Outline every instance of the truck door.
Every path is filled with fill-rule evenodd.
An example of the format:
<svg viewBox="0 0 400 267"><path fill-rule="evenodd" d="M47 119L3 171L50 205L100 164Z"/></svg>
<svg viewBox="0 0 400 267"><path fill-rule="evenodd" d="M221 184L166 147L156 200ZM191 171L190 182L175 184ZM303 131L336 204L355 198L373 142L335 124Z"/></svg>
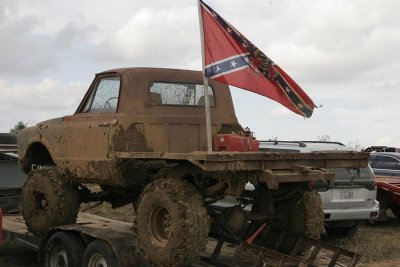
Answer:
<svg viewBox="0 0 400 267"><path fill-rule="evenodd" d="M68 163L67 168L69 172L73 176L83 178L87 178L92 181L110 179L109 165L109 133L111 127L115 127L118 123L116 115L118 104L120 85L120 78L117 76L111 76L100 76L96 78L84 100L86 102L81 104L80 109L72 116L64 118L64 124L66 128L66 154Z"/></svg>

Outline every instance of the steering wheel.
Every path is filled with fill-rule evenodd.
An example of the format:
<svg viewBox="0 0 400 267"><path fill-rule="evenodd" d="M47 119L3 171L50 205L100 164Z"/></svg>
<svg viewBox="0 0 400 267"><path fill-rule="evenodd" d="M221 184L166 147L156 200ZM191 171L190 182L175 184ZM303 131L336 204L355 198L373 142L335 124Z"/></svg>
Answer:
<svg viewBox="0 0 400 267"><path fill-rule="evenodd" d="M109 98L105 101L104 106L103 108L106 109L112 109L111 102L111 100L118 99L118 97L111 97Z"/></svg>

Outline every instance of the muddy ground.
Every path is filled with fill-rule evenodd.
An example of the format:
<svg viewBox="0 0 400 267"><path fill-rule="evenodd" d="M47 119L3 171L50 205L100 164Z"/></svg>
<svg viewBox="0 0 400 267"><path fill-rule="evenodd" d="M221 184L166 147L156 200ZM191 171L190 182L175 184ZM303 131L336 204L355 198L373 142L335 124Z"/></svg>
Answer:
<svg viewBox="0 0 400 267"><path fill-rule="evenodd" d="M390 216L388 221L360 226L356 235L351 238L334 238L323 236L324 240L333 244L361 254L362 257L360 266L374 267L383 266L400 266L400 223L394 217ZM36 267L43 266L37 262L37 254L22 246L12 242L6 242L0 252L0 267L20 267L24 266L31 267ZM108 204L103 204L89 211L92 213L103 216L126 221L132 221L134 214L133 207L129 205L115 210L112 210Z"/></svg>

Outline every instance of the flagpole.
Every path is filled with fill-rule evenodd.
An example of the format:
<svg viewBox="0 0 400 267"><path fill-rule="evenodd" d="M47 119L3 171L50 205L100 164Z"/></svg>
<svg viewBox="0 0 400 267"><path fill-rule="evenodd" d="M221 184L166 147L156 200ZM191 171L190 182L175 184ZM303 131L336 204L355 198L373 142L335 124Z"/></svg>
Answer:
<svg viewBox="0 0 400 267"><path fill-rule="evenodd" d="M200 28L201 46L202 64L202 68L204 88L205 108L206 122L207 144L207 149L208 153L212 153L212 143L211 128L210 107L209 101L208 86L208 79L205 75L205 64L204 43L204 38L203 25L201 7L200 1L198 0L198 6L199 20Z"/></svg>

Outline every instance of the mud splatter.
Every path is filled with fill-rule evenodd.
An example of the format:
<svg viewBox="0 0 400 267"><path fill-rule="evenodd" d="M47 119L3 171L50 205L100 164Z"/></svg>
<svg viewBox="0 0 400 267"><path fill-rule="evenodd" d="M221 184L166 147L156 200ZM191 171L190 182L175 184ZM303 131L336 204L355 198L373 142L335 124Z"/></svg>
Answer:
<svg viewBox="0 0 400 267"><path fill-rule="evenodd" d="M219 128L218 134L230 134L234 133L235 134L239 134L243 132L243 129L240 124L236 124L234 123L232 124L222 124L220 130Z"/></svg>
<svg viewBox="0 0 400 267"><path fill-rule="evenodd" d="M123 129L121 125L116 133L112 138L112 147L114 151L123 152L149 152L154 151L147 146L147 141L145 136L142 131L141 132L135 124L131 124L127 129Z"/></svg>

